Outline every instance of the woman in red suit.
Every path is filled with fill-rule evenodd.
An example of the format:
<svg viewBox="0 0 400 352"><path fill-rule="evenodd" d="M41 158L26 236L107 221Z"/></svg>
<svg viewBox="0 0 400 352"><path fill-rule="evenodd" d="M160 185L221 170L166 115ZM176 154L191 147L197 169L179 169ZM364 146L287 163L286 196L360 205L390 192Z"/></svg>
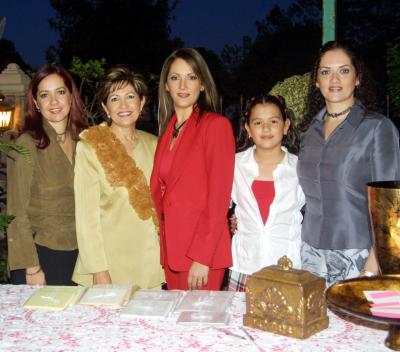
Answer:
<svg viewBox="0 0 400 352"><path fill-rule="evenodd" d="M232 263L227 215L233 178L235 147L232 128L228 119L216 113L218 96L214 81L202 56L195 49L183 48L175 51L165 61L161 72L159 88L160 118L160 138L156 152L153 171L150 185L160 223L161 262L165 271L168 289L197 289L220 290L225 268L230 267Z"/></svg>

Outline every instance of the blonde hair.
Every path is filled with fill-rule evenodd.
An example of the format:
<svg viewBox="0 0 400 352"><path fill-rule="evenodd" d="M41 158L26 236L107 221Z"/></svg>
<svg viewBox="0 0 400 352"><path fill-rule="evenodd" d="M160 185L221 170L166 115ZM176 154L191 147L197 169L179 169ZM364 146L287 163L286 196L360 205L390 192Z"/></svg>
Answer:
<svg viewBox="0 0 400 352"><path fill-rule="evenodd" d="M159 125L159 134L161 135L164 131L174 111L174 105L171 97L169 93L166 89L166 84L171 65L177 58L184 60L193 70L198 77L204 89L200 94L197 104L200 110L200 117L206 112L216 112L218 105L218 94L215 83L212 77L206 62L199 52L197 50L190 48L182 48L173 52L165 61L162 68L159 85L159 109L158 113Z"/></svg>

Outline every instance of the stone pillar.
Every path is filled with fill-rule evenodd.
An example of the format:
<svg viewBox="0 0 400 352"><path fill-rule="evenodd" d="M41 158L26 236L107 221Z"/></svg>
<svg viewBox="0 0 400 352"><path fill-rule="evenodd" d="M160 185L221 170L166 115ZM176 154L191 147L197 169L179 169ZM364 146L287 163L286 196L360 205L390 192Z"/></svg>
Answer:
<svg viewBox="0 0 400 352"><path fill-rule="evenodd" d="M16 63L9 63L6 69L4 69L0 75L0 93L6 97L5 101L11 105L15 107L14 114L14 121L11 130L15 130L18 124L24 122L25 112L26 94L28 90L30 79L19 67Z"/></svg>

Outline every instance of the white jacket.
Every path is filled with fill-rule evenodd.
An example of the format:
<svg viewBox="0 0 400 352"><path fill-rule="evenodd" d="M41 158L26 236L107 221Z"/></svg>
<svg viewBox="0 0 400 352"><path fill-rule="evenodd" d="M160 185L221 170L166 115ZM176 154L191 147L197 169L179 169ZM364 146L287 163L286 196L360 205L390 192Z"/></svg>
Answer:
<svg viewBox="0 0 400 352"><path fill-rule="evenodd" d="M286 148L282 147L285 154L283 161L279 164L273 172L273 176L275 191L275 197L270 207L269 217L264 225L256 199L251 188L253 182L259 173L258 165L255 160L253 154L255 146L236 154L234 180L232 194L232 200L236 205L235 213L237 218L237 230L232 239L232 249L233 263L232 270L246 274L251 274L266 266L275 265L281 256L286 255L292 260L294 268L301 268L300 253L302 215L300 211L305 203L305 196L299 184L296 169L298 157L288 152Z"/></svg>

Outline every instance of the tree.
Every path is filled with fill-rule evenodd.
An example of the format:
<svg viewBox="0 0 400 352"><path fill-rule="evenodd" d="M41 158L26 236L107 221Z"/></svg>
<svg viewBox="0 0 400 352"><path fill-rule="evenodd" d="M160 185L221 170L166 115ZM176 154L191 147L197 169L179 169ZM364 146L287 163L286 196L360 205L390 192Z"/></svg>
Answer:
<svg viewBox="0 0 400 352"><path fill-rule="evenodd" d="M268 94L275 95L279 95L284 97L287 107L292 110L294 117L292 122L295 126L299 126L303 120L306 100L310 78L310 74L309 72L301 76L299 75L292 76L288 78L281 82L276 83L272 89Z"/></svg>
<svg viewBox="0 0 400 352"><path fill-rule="evenodd" d="M234 78L233 91L236 96L244 95L248 97L263 92L269 91L275 83L293 75L305 74L310 69L322 40L322 0L297 0L285 10L276 5L269 11L261 21L256 22L257 32L255 40L245 37L241 46L226 46L222 53L222 58L225 65ZM387 44L393 41L400 31L400 2L396 0L342 0L337 2L337 40L350 42L365 60L372 73L381 97L384 96L387 76L385 71L386 67L385 58Z"/></svg>
<svg viewBox="0 0 400 352"><path fill-rule="evenodd" d="M10 62L11 63L15 63L19 65L23 70L30 70L30 68L23 60L20 55L17 51L12 41L5 39L0 39L0 72L4 70Z"/></svg>
<svg viewBox="0 0 400 352"><path fill-rule="evenodd" d="M138 1L124 0L49 0L56 13L56 17L50 20L50 26L59 33L60 38L56 47L49 48L47 55L50 62L58 58L60 62L66 66L70 64L73 56L79 56L83 62L95 58L105 57L109 66L121 63L129 64L138 68L143 72L158 72L166 56L174 49L182 45L181 39L170 37L171 31L169 25L176 2L171 3L167 0L142 0Z"/></svg>
<svg viewBox="0 0 400 352"><path fill-rule="evenodd" d="M275 83L295 74L303 74L309 70L313 56L320 44L321 30L320 23L321 12L312 0L302 0L289 7L286 11L276 5L266 15L264 19L256 22L257 34L254 40L248 37L243 38L242 46L226 46L222 52L222 57L227 68L236 79L233 90L237 96L243 95L247 97L269 91Z"/></svg>
<svg viewBox="0 0 400 352"><path fill-rule="evenodd" d="M100 121L99 116L101 115L98 110L96 105L97 99L96 93L99 80L101 79L105 72L106 59L102 58L101 60L91 60L84 62L78 57L73 56L71 64L70 70L75 76L79 77L80 81L79 86L79 93L85 105L89 124L94 125Z"/></svg>
<svg viewBox="0 0 400 352"><path fill-rule="evenodd" d="M388 48L387 61L388 86L388 90L394 111L398 118L400 115L400 37L398 37L395 42L390 44Z"/></svg>
<svg viewBox="0 0 400 352"><path fill-rule="evenodd" d="M400 2L396 0L365 0L359 1L343 0L338 3L337 20L338 18L338 38L350 42L360 53L367 65L375 82L381 102L385 102L385 93L387 85L386 64L387 47L388 43L393 42L400 32Z"/></svg>

